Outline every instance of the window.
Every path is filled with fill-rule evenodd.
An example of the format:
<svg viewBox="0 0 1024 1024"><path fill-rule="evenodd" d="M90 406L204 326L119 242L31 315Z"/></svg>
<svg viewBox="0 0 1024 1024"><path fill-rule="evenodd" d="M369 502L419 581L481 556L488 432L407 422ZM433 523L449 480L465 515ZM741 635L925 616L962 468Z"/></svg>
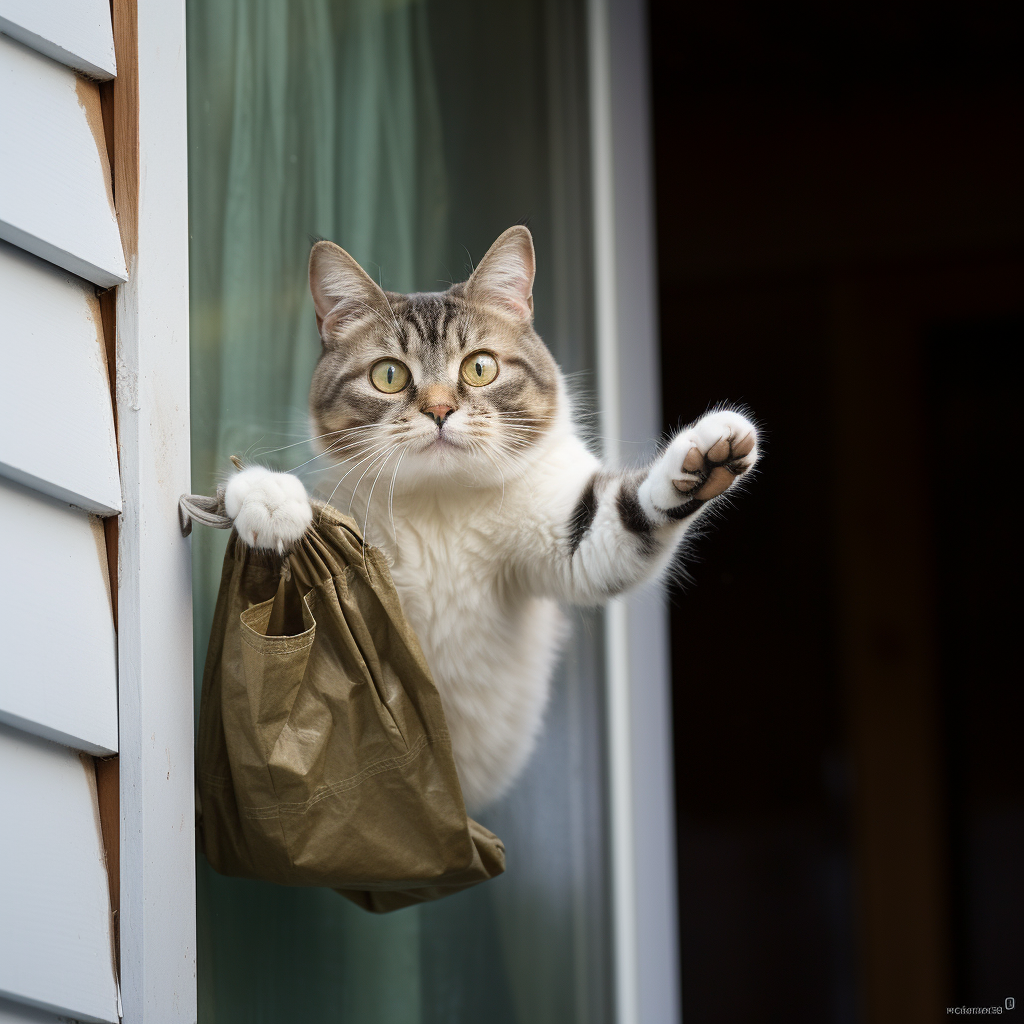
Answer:
<svg viewBox="0 0 1024 1024"><path fill-rule="evenodd" d="M232 453L290 470L311 459L305 397L319 346L305 272L311 238L326 237L341 244L393 291L436 290L462 279L502 229L525 218L534 234L539 258L535 295L538 330L591 403L596 390L587 39L584 5L544 0L482 4L453 0L396 3L320 0L288 5L260 5L248 0L198 0L188 5L193 490L210 492ZM237 1021L319 1020L392 1022L517 1021L593 1024L613 1019L611 904L601 615L577 613L574 637L558 675L540 749L512 794L480 818L507 843L510 870L496 881L440 902L374 919L328 891L289 889L216 876L200 858L198 869L199 1019ZM225 536L198 530L193 541L197 681L201 673ZM311 487L318 484L315 463L302 471Z"/></svg>

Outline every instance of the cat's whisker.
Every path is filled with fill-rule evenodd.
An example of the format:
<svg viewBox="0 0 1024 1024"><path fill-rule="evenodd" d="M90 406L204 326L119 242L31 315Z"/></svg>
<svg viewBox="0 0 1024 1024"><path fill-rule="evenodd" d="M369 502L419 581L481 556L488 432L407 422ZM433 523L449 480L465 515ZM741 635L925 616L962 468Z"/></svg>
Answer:
<svg viewBox="0 0 1024 1024"><path fill-rule="evenodd" d="M364 518L364 525L363 532L365 540L372 495L376 484L387 463L391 456L401 445L395 444L390 447L379 468L371 484L368 496Z"/></svg>
<svg viewBox="0 0 1024 1024"><path fill-rule="evenodd" d="M383 449L379 446L369 453L371 454L359 453L366 456L364 458L360 458L346 473L342 475L328 499L327 504L332 504L334 496L344 480L367 459L373 459L376 453Z"/></svg>
<svg viewBox="0 0 1024 1024"><path fill-rule="evenodd" d="M329 446L323 454L332 454L346 450L356 445L367 443L371 439L368 435L364 434L355 439L346 437L340 438ZM345 445L341 442L347 442Z"/></svg>
<svg viewBox="0 0 1024 1024"><path fill-rule="evenodd" d="M367 424L324 433L287 445L276 448L259 449L252 453L257 457L261 457L266 455L273 454L329 437L341 434L345 434L356 431L367 430L376 428L378 424ZM248 452L252 451L252 446L246 451Z"/></svg>
<svg viewBox="0 0 1024 1024"><path fill-rule="evenodd" d="M397 529L395 525L393 510L393 505L394 491L398 473L403 459L412 443L412 440L405 442L405 447L401 453L397 462L390 487L389 494L389 515L391 523L397 551L398 546Z"/></svg>
<svg viewBox="0 0 1024 1024"><path fill-rule="evenodd" d="M377 439L371 439L365 437L342 447L333 448L321 454L328 454L335 455L342 452L365 445L369 442L371 446L377 442ZM350 461L354 458L358 458L363 453L362 451L349 456L345 456L335 461L344 464ZM312 459L302 465L307 465L316 459ZM368 450L364 448L363 451ZM319 458L320 456L314 457Z"/></svg>
<svg viewBox="0 0 1024 1024"><path fill-rule="evenodd" d="M525 435L535 436L542 436L548 433L547 429L533 426L529 424L504 423L500 426L504 429Z"/></svg>
<svg viewBox="0 0 1024 1024"><path fill-rule="evenodd" d="M376 475L371 485L368 497L364 516L363 537L363 544L362 551L364 572L369 576L366 564L366 554L368 522L373 491L378 480L392 454L401 446L396 444L391 447L386 454Z"/></svg>
<svg viewBox="0 0 1024 1024"><path fill-rule="evenodd" d="M380 444L379 439L365 439L349 447L356 447L363 446L361 450L338 460L339 465L343 465L360 458L365 454ZM345 449L338 449L340 451Z"/></svg>
<svg viewBox="0 0 1024 1024"><path fill-rule="evenodd" d="M360 476L355 485L351 494L348 509L348 514L351 515L355 496L362 481L372 469L377 460L384 451L389 451L394 447L386 443L370 460L366 468Z"/></svg>
<svg viewBox="0 0 1024 1024"><path fill-rule="evenodd" d="M289 472L295 472L299 469L303 468L320 458L326 455L334 455L340 452L366 443L366 436L362 438L342 447L337 447L333 444L317 455L312 458L288 471Z"/></svg>

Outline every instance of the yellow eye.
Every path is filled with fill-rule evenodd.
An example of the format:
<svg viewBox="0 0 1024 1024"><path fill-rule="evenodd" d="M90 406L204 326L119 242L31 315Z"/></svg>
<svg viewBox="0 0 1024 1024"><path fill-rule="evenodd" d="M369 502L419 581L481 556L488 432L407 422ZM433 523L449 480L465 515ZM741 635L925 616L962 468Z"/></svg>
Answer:
<svg viewBox="0 0 1024 1024"><path fill-rule="evenodd" d="M468 356L463 362L461 368L461 375L465 382L473 386L483 386L492 382L498 374L498 364L491 354L481 351Z"/></svg>
<svg viewBox="0 0 1024 1024"><path fill-rule="evenodd" d="M377 362L371 369L370 374L371 381L378 390L385 393L392 394L402 391L410 381L410 373L405 365L395 360L386 359Z"/></svg>

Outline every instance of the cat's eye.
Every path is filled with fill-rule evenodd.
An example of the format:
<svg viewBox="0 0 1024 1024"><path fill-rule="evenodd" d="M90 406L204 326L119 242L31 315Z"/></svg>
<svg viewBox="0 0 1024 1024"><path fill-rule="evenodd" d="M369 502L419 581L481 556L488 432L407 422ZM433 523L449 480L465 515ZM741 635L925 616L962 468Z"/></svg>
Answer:
<svg viewBox="0 0 1024 1024"><path fill-rule="evenodd" d="M376 389L385 393L392 394L402 391L410 381L410 373L406 366L400 362L390 359L383 359L374 364L370 372L370 379Z"/></svg>
<svg viewBox="0 0 1024 1024"><path fill-rule="evenodd" d="M461 368L461 374L464 381L473 386L483 386L492 382L498 374L498 365L495 359L491 354L481 351L468 356L463 362Z"/></svg>

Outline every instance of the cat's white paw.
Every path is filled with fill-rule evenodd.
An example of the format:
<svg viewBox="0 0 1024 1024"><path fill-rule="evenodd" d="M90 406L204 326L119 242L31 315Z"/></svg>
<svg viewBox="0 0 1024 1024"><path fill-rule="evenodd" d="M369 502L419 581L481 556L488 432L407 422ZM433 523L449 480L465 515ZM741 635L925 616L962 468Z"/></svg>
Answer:
<svg viewBox="0 0 1024 1024"><path fill-rule="evenodd" d="M757 463L758 453L756 428L744 415L733 411L719 411L706 416L674 438L649 478L650 487L649 498L657 510L668 511L695 502L694 510L702 503L722 494Z"/></svg>
<svg viewBox="0 0 1024 1024"><path fill-rule="evenodd" d="M224 499L226 513L232 520L240 538L251 547L273 550L281 553L300 539L312 521L312 509L305 489L298 477L257 466L241 470L228 482Z"/></svg>

